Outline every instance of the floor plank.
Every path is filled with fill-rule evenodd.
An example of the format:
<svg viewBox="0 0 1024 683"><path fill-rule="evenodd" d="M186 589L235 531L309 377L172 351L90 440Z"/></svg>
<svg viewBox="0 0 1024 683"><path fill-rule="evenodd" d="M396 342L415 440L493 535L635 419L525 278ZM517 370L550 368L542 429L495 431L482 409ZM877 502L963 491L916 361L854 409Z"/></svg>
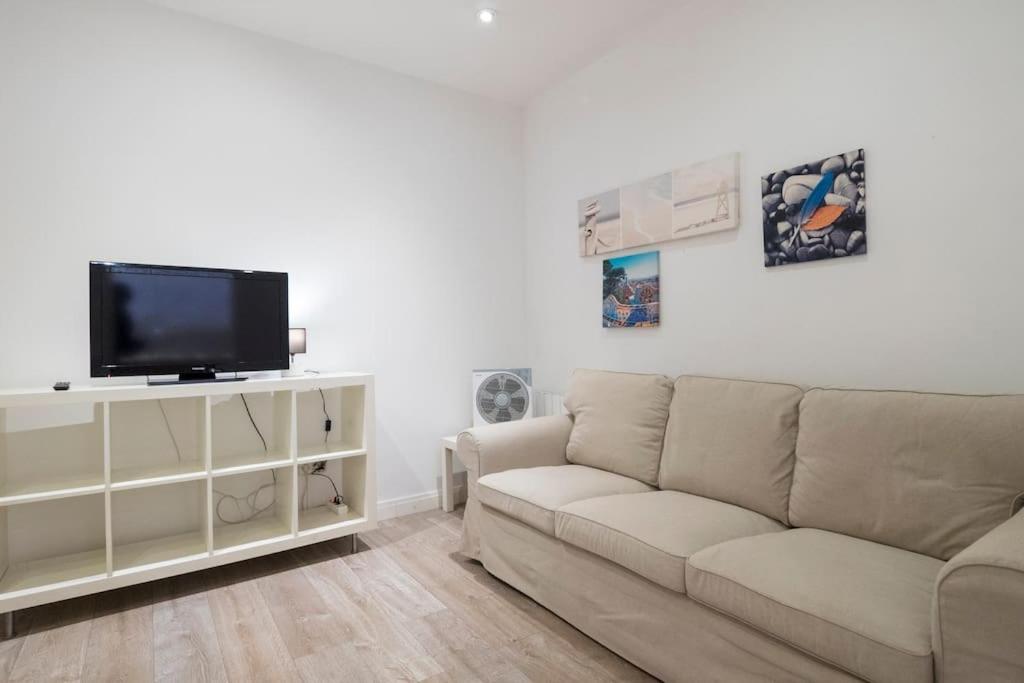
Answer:
<svg viewBox="0 0 1024 683"><path fill-rule="evenodd" d="M153 584L142 584L107 592L97 596L97 609L92 621L81 679L88 681L128 681L151 680L153 676L154 649L153 644Z"/></svg>
<svg viewBox="0 0 1024 683"><path fill-rule="evenodd" d="M158 582L154 587L153 632L154 668L154 681L203 681L220 683L228 680L212 611L207 595L207 583L205 573L192 573Z"/></svg>
<svg viewBox="0 0 1024 683"><path fill-rule="evenodd" d="M32 624L16 660L10 676L10 681L78 681L82 675L96 601L96 596L89 596L35 608L32 615Z"/></svg>
<svg viewBox="0 0 1024 683"><path fill-rule="evenodd" d="M272 615L254 579L248 579L234 582L224 577L237 572L238 568L230 565L216 573L221 585L211 589L207 595L226 672L230 681L299 681L300 677L286 645L277 629Z"/></svg>
<svg viewBox="0 0 1024 683"><path fill-rule="evenodd" d="M211 681L215 682L284 681L406 681L413 683L560 681L651 681L650 677L458 553L461 528L460 512L435 511L384 521L376 531L360 536L359 552L352 553L350 539L339 539L152 583L22 611L16 617L17 637L0 643L0 681Z"/></svg>

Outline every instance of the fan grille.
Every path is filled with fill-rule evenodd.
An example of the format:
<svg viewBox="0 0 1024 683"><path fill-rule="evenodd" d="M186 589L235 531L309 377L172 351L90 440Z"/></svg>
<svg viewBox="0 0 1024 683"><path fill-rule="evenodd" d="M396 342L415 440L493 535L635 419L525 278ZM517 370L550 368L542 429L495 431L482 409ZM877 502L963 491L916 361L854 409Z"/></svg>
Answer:
<svg viewBox="0 0 1024 683"><path fill-rule="evenodd" d="M529 394L525 383L520 377L514 374L505 372L499 372L489 376L480 383L476 393L476 402L477 410L486 422L493 424L521 419L526 416L529 406Z"/></svg>

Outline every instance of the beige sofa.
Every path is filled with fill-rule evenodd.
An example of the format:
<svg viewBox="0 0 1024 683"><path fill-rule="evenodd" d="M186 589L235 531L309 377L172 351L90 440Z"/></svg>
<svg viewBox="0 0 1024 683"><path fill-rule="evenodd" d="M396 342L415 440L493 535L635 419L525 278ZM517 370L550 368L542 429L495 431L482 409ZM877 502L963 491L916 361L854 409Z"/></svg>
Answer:
<svg viewBox="0 0 1024 683"><path fill-rule="evenodd" d="M809 390L787 385L715 379L575 371L565 400L569 415L475 428L458 435L458 455L468 470L469 494L464 523L463 553L642 669L666 680L720 681L855 680L888 681L1024 681L1024 514L1015 514L1024 502L1024 396L962 396L875 391Z"/></svg>

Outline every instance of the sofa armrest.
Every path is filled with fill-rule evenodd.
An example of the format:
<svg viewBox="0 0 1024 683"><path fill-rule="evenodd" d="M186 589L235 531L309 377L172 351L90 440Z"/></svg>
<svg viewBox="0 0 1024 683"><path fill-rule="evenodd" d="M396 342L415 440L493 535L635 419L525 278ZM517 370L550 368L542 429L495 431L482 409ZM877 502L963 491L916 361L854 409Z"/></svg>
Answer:
<svg viewBox="0 0 1024 683"><path fill-rule="evenodd" d="M573 423L571 417L562 415L537 418L478 427L459 433L457 440L457 456L467 470L467 500L463 518L462 554L473 559L481 559L480 517L482 512L477 492L477 479L484 475L512 469L567 464L566 451Z"/></svg>
<svg viewBox="0 0 1024 683"><path fill-rule="evenodd" d="M1019 513L994 529L950 560L938 575L933 611L933 645L938 680L946 682L994 680L1024 680L1024 513Z"/></svg>
<svg viewBox="0 0 1024 683"><path fill-rule="evenodd" d="M457 437L457 455L472 477L477 478L481 476L510 469L567 464L566 451L573 422L569 416L558 415L483 426L463 431Z"/></svg>

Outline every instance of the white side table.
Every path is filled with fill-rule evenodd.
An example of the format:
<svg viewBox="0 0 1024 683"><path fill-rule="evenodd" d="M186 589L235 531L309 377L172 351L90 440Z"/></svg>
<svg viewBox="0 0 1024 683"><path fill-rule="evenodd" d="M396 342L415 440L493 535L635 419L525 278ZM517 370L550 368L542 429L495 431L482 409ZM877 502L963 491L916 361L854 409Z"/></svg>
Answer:
<svg viewBox="0 0 1024 683"><path fill-rule="evenodd" d="M453 461L457 446L457 436L448 436L441 439L441 457L442 507L444 511L449 512L453 511L455 507L454 498L454 490Z"/></svg>

